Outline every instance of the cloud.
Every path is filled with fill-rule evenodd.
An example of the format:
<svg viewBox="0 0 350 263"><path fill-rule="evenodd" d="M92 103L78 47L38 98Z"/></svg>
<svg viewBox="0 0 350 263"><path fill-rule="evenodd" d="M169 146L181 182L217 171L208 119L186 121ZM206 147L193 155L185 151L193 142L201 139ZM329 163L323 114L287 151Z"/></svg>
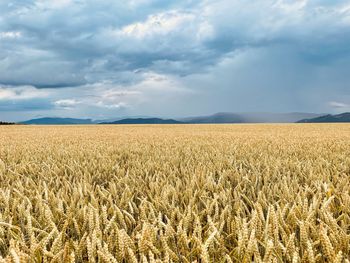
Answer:
<svg viewBox="0 0 350 263"><path fill-rule="evenodd" d="M350 109L350 104L344 103L343 102L331 101L330 103L329 101L329 106L336 109L340 109L342 110L346 109Z"/></svg>
<svg viewBox="0 0 350 263"><path fill-rule="evenodd" d="M63 100L58 100L54 102L54 105L57 107L65 109L71 109L75 107L80 104L81 104L81 102L75 99L61 99Z"/></svg>
<svg viewBox="0 0 350 263"><path fill-rule="evenodd" d="M15 31L9 31L5 32L0 32L0 39L13 39L20 38L21 36L21 32Z"/></svg>
<svg viewBox="0 0 350 263"><path fill-rule="evenodd" d="M205 112L222 111L244 112L248 111L255 112L286 112L301 111L322 113L335 110L327 104L330 99L336 101L343 100L348 101L350 97L348 81L345 70L350 67L349 56L325 65L316 65L301 56L299 48L289 44L276 44L270 47L250 48L233 52L206 72L191 75L182 78L183 84L195 90L200 98L195 104L188 104L187 109L197 114Z"/></svg>
<svg viewBox="0 0 350 263"><path fill-rule="evenodd" d="M335 110L327 101L340 101L349 95L349 78L348 73L350 53L350 10L348 1L342 0L329 1L323 0L308 1L272 0L251 1L232 0L178 1L144 0L121 1L75 0L22 0L0 2L0 83L6 86L0 95L17 101L13 108L31 104L35 100L45 100L45 112L63 114L66 110L69 114L110 115L125 113L136 114L153 114L184 115L203 112L246 110L287 111L322 111ZM20 99L23 87L31 87L31 92L47 96Z"/></svg>
<svg viewBox="0 0 350 263"><path fill-rule="evenodd" d="M59 9L64 8L68 6L72 3L72 0L53 0L47 1L43 0L39 0L35 2L35 6L36 6L41 9L48 9L46 8L53 9Z"/></svg>
<svg viewBox="0 0 350 263"><path fill-rule="evenodd" d="M49 97L48 96L48 92L44 90L39 90L34 87L30 86L10 87L12 86L1 86L0 84L0 101L7 100L26 100Z"/></svg>
<svg viewBox="0 0 350 263"><path fill-rule="evenodd" d="M8 112L11 111L15 112L28 111L47 110L52 108L52 107L48 99L50 94L49 91L36 89L35 87L29 86L20 86L16 87L6 86L0 86L0 112L4 112L5 115L8 115Z"/></svg>
<svg viewBox="0 0 350 263"><path fill-rule="evenodd" d="M166 111L166 105L176 97L183 97L192 96L193 91L186 88L182 82L177 78L170 75L164 75L152 72L140 72L136 74L142 75L142 80L132 83L122 85L111 82L102 82L84 85L79 87L61 89L57 89L50 95L56 99L53 103L57 109L69 109L71 113L76 112L89 111L95 117L94 111L98 111L99 115L101 109L111 111L105 115L113 118L113 114L126 110L133 111L138 111L144 107L151 107L160 110L163 106L163 111Z"/></svg>
<svg viewBox="0 0 350 263"><path fill-rule="evenodd" d="M182 29L184 25L192 22L196 19L193 14L180 13L173 11L172 12L156 14L157 15L152 15L144 22L139 22L125 26L120 31L115 33L119 34L132 37L139 39L143 39L147 37L152 37L156 35L164 36L172 32Z"/></svg>
<svg viewBox="0 0 350 263"><path fill-rule="evenodd" d="M107 103L107 104L103 101L98 101L96 104L96 106L103 108L109 109L113 109L113 110L117 109L117 110L127 107L123 102L118 103L110 104Z"/></svg>

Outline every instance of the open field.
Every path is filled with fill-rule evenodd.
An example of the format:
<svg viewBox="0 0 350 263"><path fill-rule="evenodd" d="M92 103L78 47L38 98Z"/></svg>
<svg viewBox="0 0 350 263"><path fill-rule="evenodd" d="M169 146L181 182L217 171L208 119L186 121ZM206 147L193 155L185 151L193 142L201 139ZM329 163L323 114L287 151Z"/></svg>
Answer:
<svg viewBox="0 0 350 263"><path fill-rule="evenodd" d="M208 262L350 262L350 124L294 124L288 125L212 125L116 126L7 126L0 129L0 262Z"/></svg>

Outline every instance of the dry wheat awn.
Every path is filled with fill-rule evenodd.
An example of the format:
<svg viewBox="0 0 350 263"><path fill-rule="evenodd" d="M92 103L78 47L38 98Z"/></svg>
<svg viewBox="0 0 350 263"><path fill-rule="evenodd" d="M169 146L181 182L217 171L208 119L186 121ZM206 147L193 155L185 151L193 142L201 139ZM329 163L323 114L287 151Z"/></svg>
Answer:
<svg viewBox="0 0 350 263"><path fill-rule="evenodd" d="M325 262L345 263L350 261L350 125L346 124L262 125L182 125L100 126L18 126L0 127L0 262L141 262L145 263L164 262L292 262Z"/></svg>

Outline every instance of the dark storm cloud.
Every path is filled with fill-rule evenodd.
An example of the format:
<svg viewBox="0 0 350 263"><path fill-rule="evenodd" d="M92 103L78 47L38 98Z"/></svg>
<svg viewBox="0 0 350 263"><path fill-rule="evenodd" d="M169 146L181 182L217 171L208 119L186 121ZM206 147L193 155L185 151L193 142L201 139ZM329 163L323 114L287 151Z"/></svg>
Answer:
<svg viewBox="0 0 350 263"><path fill-rule="evenodd" d="M97 110L99 115L117 115L122 110L134 114L157 114L178 115L225 110L234 111L257 110L280 111L327 111L341 108L333 105L349 105L349 75L346 70L350 67L350 6L347 1L267 0L258 1L216 0L202 1L180 0L175 1L143 0L120 1L80 0L9 0L0 2L0 83L7 89L31 86L30 90L51 90L45 98L32 97L24 99L14 97L2 99L2 109L31 110L34 106L52 113L64 109L66 115L82 115L83 111L92 117ZM130 92L123 98L107 95L120 90ZM260 94L261 101L252 94ZM68 103L70 107L56 107Z"/></svg>

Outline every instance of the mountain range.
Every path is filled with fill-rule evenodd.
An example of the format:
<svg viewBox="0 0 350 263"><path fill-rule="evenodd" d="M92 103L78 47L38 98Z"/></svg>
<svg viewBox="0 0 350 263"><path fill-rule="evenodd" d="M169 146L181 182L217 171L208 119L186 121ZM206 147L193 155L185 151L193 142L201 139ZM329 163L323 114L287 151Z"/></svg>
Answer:
<svg viewBox="0 0 350 263"><path fill-rule="evenodd" d="M304 119L297 122L300 123L339 123L350 122L350 112L346 112L348 113L336 114L338 115L332 115L330 114L314 118L308 119Z"/></svg>
<svg viewBox="0 0 350 263"><path fill-rule="evenodd" d="M86 119L66 118L62 118L50 117L47 117L43 118L33 119L26 121L20 123L22 124L26 124L45 125L66 125L85 124L94 124L94 122L90 119Z"/></svg>
<svg viewBox="0 0 350 263"><path fill-rule="evenodd" d="M206 116L199 116L182 118L168 119L148 117L144 116L119 118L103 120L82 119L72 118L47 117L43 118L33 119L26 121L20 123L22 124L49 125L74 125L78 124L82 125L91 124L178 124L182 123L185 124L228 123L308 123L331 122L350 122L350 113L344 113L336 115L325 114L303 113L237 113L224 112Z"/></svg>
<svg viewBox="0 0 350 263"><path fill-rule="evenodd" d="M299 112L293 113L237 113L224 112L220 113L217 113L213 115L207 116L196 117L192 117L181 119L187 123L199 123L197 124L204 123L293 123L303 119L309 119L318 117L323 115L321 114L305 113L297 113Z"/></svg>
<svg viewBox="0 0 350 263"><path fill-rule="evenodd" d="M126 118L128 119L124 119L112 122L105 122L99 124L182 124L183 122L171 119L152 118Z"/></svg>

